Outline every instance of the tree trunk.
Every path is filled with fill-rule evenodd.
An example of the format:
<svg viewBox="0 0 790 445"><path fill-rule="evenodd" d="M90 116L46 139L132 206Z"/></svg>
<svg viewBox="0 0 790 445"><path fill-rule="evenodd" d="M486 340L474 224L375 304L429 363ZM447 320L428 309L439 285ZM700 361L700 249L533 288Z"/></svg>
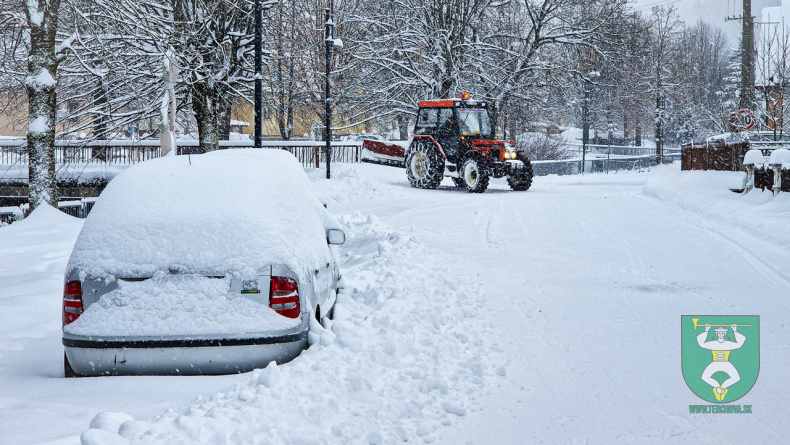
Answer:
<svg viewBox="0 0 790 445"><path fill-rule="evenodd" d="M205 80L192 85L192 103L198 128L199 138L199 143L198 152L205 153L219 149L218 128L218 108L221 104L217 97L216 89L211 87Z"/></svg>
<svg viewBox="0 0 790 445"><path fill-rule="evenodd" d="M624 115L623 120L623 143L624 145L628 145L628 117Z"/></svg>
<svg viewBox="0 0 790 445"><path fill-rule="evenodd" d="M28 98L28 120L27 143L29 162L29 202L32 210L46 203L57 207L57 195L54 152L56 115L56 81L58 61L55 51L58 12L60 0L27 2L25 9L30 30L28 65L28 76L26 80L26 87Z"/></svg>
<svg viewBox="0 0 790 445"><path fill-rule="evenodd" d="M504 102L492 100L493 101L489 101L489 111L490 117L491 123L490 121L491 127L493 132L496 133L499 119L500 104Z"/></svg>
<svg viewBox="0 0 790 445"><path fill-rule="evenodd" d="M218 140L230 140L231 124L231 114L232 104L226 100L221 100L217 102L219 107L217 120L218 122Z"/></svg>
<svg viewBox="0 0 790 445"><path fill-rule="evenodd" d="M94 134L95 139L102 140L108 139L107 135L108 131L107 119L106 115L107 109L107 98L103 81L99 78L98 87L94 94L94 106L100 112L93 116L96 123L92 133ZM95 147L91 149L93 159L97 159L103 161L107 161L107 151L106 147Z"/></svg>
<svg viewBox="0 0 790 445"><path fill-rule="evenodd" d="M399 134L399 140L408 140L408 119L402 115L397 115L397 122Z"/></svg>
<svg viewBox="0 0 790 445"><path fill-rule="evenodd" d="M637 121L635 125L635 133L634 142L635 146L642 146L642 132L641 123Z"/></svg>
<svg viewBox="0 0 790 445"><path fill-rule="evenodd" d="M294 115L293 106L291 100L292 96L288 98L287 103L285 101L284 95L280 95L280 102L276 107L276 117L280 134L283 140L290 140L293 132L293 123Z"/></svg>

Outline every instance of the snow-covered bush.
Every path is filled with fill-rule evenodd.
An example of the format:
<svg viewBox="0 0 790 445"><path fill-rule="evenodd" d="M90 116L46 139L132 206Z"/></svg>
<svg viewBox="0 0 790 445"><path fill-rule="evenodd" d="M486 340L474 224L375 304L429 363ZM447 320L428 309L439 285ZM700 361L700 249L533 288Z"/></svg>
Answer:
<svg viewBox="0 0 790 445"><path fill-rule="evenodd" d="M517 138L517 149L526 154L531 161L538 160L560 160L570 158L570 155L566 149L563 140L559 135L555 135L539 132L529 132L520 134Z"/></svg>

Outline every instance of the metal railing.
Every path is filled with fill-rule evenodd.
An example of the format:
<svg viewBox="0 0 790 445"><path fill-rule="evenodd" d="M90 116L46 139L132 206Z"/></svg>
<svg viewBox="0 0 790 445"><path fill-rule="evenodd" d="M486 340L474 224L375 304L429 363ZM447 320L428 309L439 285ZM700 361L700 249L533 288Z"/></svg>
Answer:
<svg viewBox="0 0 790 445"><path fill-rule="evenodd" d="M145 140L80 141L58 140L55 145L55 164L103 164L130 165L162 156L159 140ZM318 167L327 161L324 151L325 142L321 141L263 141L262 148L276 148L291 152L304 167ZM28 164L26 140L0 140L0 165ZM359 162L361 151L361 142L332 142L332 162ZM253 148L253 141L220 141L219 146L224 149L237 148ZM198 141L190 140L178 140L176 144L180 155L198 147Z"/></svg>
<svg viewBox="0 0 790 445"><path fill-rule="evenodd" d="M656 156L656 147L603 145L587 144L587 154L627 156ZM582 144L575 144L567 144L565 147L571 149L568 151L575 151L580 158L583 150ZM664 156L669 155L680 154L681 148L663 148L662 152Z"/></svg>
<svg viewBox="0 0 790 445"><path fill-rule="evenodd" d="M589 158L584 161L582 159L532 161L533 172L535 176L544 176L553 174L558 175L569 175L587 173L603 173L634 170L642 171L647 170L656 165L656 156L654 155L630 156L613 155L611 158ZM666 153L662 159L662 164L670 164L680 159L680 153ZM584 162L584 169L582 169L582 162Z"/></svg>

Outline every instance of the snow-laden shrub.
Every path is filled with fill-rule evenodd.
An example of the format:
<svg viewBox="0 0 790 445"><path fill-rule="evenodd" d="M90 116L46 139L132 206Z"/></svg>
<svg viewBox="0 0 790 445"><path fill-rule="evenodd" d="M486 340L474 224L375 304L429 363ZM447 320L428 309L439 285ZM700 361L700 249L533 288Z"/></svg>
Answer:
<svg viewBox="0 0 790 445"><path fill-rule="evenodd" d="M517 138L517 149L526 154L531 161L540 160L559 160L568 159L572 156L566 149L563 139L559 135L555 135L539 132L529 132L520 134Z"/></svg>

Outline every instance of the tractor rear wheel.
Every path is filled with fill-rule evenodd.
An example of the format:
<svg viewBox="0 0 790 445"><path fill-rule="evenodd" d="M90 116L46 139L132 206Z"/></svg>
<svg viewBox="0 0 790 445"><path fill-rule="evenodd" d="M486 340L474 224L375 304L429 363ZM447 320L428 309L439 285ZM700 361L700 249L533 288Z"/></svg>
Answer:
<svg viewBox="0 0 790 445"><path fill-rule="evenodd" d="M525 168L512 175L508 176L508 183L511 189L515 191L525 191L529 189L531 185L533 177L533 171L531 163L527 157L519 153L518 158L520 160L525 164Z"/></svg>
<svg viewBox="0 0 790 445"><path fill-rule="evenodd" d="M410 146L405 159L407 175L409 181L412 187L428 189L434 189L439 185L443 178L444 172L444 160L437 147L430 143L422 141L417 141Z"/></svg>
<svg viewBox="0 0 790 445"><path fill-rule="evenodd" d="M459 172L469 193L483 193L487 189L489 182L489 173L484 161L478 158L467 158L463 163Z"/></svg>
<svg viewBox="0 0 790 445"><path fill-rule="evenodd" d="M453 177L451 178L455 186L461 188L466 187L466 184L463 178L459 177Z"/></svg>

